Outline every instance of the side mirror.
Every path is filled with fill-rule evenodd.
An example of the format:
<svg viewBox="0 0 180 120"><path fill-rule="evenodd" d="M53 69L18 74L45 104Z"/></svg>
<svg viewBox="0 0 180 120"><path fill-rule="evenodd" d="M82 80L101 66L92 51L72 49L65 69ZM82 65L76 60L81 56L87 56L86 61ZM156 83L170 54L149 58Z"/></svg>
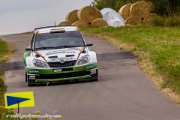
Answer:
<svg viewBox="0 0 180 120"><path fill-rule="evenodd" d="M93 46L93 44L91 43L89 44L85 45L87 46Z"/></svg>
<svg viewBox="0 0 180 120"><path fill-rule="evenodd" d="M25 48L25 52L26 50L27 52L30 51L34 51L30 48L29 47Z"/></svg>

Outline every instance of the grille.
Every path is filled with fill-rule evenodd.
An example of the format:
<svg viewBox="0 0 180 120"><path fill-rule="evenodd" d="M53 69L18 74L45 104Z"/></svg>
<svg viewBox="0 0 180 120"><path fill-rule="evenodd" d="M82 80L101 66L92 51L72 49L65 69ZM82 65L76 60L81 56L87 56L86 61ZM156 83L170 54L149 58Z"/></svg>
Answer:
<svg viewBox="0 0 180 120"><path fill-rule="evenodd" d="M56 68L67 67L74 66L76 64L76 60L72 61L66 61L65 63L55 62L48 62L48 65L52 68Z"/></svg>
<svg viewBox="0 0 180 120"><path fill-rule="evenodd" d="M90 71L82 71L80 72L75 72L69 73L55 74L46 75L42 74L38 76L36 76L36 79L53 79L64 78L75 77L87 75L90 75Z"/></svg>

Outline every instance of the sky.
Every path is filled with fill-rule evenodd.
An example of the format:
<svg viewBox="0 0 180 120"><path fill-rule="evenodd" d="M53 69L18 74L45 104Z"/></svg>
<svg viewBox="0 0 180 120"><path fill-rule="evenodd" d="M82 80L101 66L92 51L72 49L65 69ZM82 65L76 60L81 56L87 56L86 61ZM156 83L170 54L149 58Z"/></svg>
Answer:
<svg viewBox="0 0 180 120"><path fill-rule="evenodd" d="M0 0L0 35L10 34L26 32L31 31L35 28L44 26L55 25L54 20L57 24L62 21L65 20L66 15L71 11L75 9L79 9L83 7L83 6L90 5L90 3L94 0Z"/></svg>

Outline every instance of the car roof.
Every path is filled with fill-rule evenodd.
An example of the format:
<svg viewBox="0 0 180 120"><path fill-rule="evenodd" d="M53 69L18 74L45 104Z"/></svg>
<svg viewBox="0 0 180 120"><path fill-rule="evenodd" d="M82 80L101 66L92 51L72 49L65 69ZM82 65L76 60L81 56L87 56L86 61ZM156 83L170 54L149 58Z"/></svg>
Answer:
<svg viewBox="0 0 180 120"><path fill-rule="evenodd" d="M45 27L35 28L34 33L39 34L45 33L49 33L53 31L78 31L79 30L78 27L74 26L49 26Z"/></svg>

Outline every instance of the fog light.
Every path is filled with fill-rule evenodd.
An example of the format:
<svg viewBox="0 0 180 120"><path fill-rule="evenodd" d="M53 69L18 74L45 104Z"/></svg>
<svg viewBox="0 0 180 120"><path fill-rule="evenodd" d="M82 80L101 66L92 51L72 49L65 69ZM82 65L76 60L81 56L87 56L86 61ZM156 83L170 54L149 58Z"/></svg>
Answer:
<svg viewBox="0 0 180 120"><path fill-rule="evenodd" d="M29 75L29 80L35 80L35 75Z"/></svg>
<svg viewBox="0 0 180 120"><path fill-rule="evenodd" d="M91 75L97 74L96 73L96 69L92 69L91 71Z"/></svg>

